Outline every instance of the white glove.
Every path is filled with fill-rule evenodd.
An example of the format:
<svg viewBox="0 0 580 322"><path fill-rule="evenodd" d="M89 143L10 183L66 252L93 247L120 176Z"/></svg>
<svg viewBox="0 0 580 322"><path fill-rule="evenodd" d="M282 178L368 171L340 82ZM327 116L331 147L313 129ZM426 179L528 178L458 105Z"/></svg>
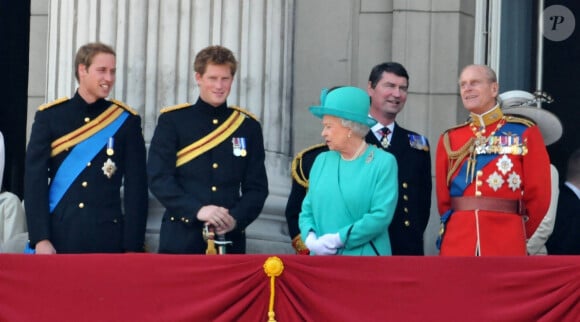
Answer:
<svg viewBox="0 0 580 322"><path fill-rule="evenodd" d="M321 241L321 240L316 238L318 237L316 235L312 230L308 235L305 241L305 245L316 255L332 255L336 254L337 250L335 249L326 247Z"/></svg>
<svg viewBox="0 0 580 322"><path fill-rule="evenodd" d="M310 245L315 242L317 241L317 236L315 232L311 231L310 231L307 236L305 240L305 244L310 250Z"/></svg>
<svg viewBox="0 0 580 322"><path fill-rule="evenodd" d="M340 239L339 233L335 233L333 234L326 234L322 236L318 239L325 247L332 249L336 249L340 248L344 246Z"/></svg>

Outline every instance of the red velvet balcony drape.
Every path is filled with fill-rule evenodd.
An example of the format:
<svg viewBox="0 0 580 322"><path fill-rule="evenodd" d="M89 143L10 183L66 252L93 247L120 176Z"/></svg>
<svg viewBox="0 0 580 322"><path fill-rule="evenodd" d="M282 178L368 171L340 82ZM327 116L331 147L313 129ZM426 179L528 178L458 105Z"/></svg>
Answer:
<svg viewBox="0 0 580 322"><path fill-rule="evenodd" d="M318 257L279 255L285 269L275 281L275 319L280 322L293 321L580 321L580 257L566 256L473 258L469 257ZM263 266L269 255L238 255L216 256L140 254L106 255L59 255L51 256L2 254L0 258L0 321L124 321L172 321L268 321L268 307L270 295L270 278L265 274Z"/></svg>

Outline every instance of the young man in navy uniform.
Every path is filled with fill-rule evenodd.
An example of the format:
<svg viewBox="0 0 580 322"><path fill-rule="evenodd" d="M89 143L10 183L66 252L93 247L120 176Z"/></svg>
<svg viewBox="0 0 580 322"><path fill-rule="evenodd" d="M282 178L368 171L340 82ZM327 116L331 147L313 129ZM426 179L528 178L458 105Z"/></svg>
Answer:
<svg viewBox="0 0 580 322"><path fill-rule="evenodd" d="M227 253L246 253L245 228L257 218L261 211L268 193L268 185L264 162L265 155L261 125L255 117L248 112L236 106L228 107L226 100L230 92L237 66L237 62L231 50L221 46L210 46L197 53L194 64L195 78L201 92L195 105L187 103L166 108L161 111L149 151L148 170L150 190L166 209L161 223L159 253L201 254L210 251L202 233L208 227L218 236L231 243L227 245Z"/></svg>
<svg viewBox="0 0 580 322"><path fill-rule="evenodd" d="M431 170L431 163L428 140L423 136L402 127L396 122L397 115L404 107L407 97L409 85L409 77L407 71L401 64L394 62L385 62L374 67L369 76L367 91L371 99L370 115L379 122L372 127L367 135L366 140L369 144L374 144L393 154L397 160L398 165L399 197L394 217L389 227L389 233L393 255L424 255L423 233L428 223L430 212L432 183Z"/></svg>
<svg viewBox="0 0 580 322"><path fill-rule="evenodd" d="M146 174L146 153L140 118L137 113L119 101L106 100L115 82L116 62L114 49L101 43L89 43L79 48L75 60L75 75L79 83L79 88L72 99L65 98L40 106L36 113L26 154L24 199L30 240L29 251L38 254L71 253L111 253L143 251L148 202ZM121 186L125 195L121 199Z"/></svg>

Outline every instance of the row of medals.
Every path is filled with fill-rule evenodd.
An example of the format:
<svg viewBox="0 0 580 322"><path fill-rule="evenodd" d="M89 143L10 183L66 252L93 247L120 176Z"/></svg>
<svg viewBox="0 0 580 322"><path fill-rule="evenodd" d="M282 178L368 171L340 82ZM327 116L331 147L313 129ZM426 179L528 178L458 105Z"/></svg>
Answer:
<svg viewBox="0 0 580 322"><path fill-rule="evenodd" d="M247 154L246 145L246 141L244 137L233 137L232 140L233 148L233 152L234 156L240 157L238 156L245 157Z"/></svg>
<svg viewBox="0 0 580 322"><path fill-rule="evenodd" d="M108 157L102 168L104 175L111 178L116 171L116 164L110 159L114 154L114 140L111 136L107 143L106 153ZM247 155L246 144L245 138L232 138L233 148L233 155L238 156L244 157Z"/></svg>

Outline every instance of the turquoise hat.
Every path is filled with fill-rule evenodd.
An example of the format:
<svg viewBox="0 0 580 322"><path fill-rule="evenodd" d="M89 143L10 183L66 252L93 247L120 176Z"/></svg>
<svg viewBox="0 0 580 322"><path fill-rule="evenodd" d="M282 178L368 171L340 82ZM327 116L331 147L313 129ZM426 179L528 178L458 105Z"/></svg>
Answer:
<svg viewBox="0 0 580 322"><path fill-rule="evenodd" d="M352 121L371 127L377 123L377 121L368 116L370 105L370 97L366 92L359 88L355 87L345 86L330 91L326 88L322 89L320 98L321 106L310 106L309 111L317 117L321 118L325 115L332 115L343 119Z"/></svg>

